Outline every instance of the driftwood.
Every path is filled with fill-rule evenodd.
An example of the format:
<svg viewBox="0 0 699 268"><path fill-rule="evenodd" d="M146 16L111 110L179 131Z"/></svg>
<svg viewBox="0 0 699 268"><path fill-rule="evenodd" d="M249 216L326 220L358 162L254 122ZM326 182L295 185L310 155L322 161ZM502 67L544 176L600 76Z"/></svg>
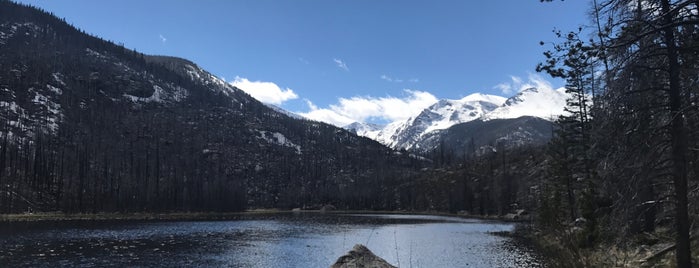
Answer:
<svg viewBox="0 0 699 268"><path fill-rule="evenodd" d="M357 244L346 254L338 258L338 259L334 264L329 267L334 268L397 268L390 264L381 258L372 253L370 250L363 245Z"/></svg>

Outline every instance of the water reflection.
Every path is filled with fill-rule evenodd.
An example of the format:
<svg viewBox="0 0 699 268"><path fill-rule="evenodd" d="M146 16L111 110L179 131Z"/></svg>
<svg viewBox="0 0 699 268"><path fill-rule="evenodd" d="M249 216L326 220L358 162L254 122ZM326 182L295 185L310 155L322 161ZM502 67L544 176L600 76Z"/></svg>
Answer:
<svg viewBox="0 0 699 268"><path fill-rule="evenodd" d="M0 225L0 267L26 266L41 267L70 266L93 267L154 266L179 267L183 266L268 267L327 267L356 243L365 244L375 253L395 265L402 267L533 267L540 266L535 256L529 250L515 246L506 238L489 234L493 232L507 232L515 228L513 224L447 217L403 215L371 215L302 213L244 217L238 220L224 221L136 222L111 222L47 223L12 225Z"/></svg>

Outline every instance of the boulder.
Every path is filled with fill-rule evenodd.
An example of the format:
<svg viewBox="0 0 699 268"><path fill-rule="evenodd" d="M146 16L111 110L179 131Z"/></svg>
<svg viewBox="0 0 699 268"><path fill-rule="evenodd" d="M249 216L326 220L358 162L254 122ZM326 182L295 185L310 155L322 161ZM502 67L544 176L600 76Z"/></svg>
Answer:
<svg viewBox="0 0 699 268"><path fill-rule="evenodd" d="M390 264L381 258L372 253L370 250L363 245L357 244L346 254L338 258L338 259L334 264L329 267L334 268L397 268Z"/></svg>

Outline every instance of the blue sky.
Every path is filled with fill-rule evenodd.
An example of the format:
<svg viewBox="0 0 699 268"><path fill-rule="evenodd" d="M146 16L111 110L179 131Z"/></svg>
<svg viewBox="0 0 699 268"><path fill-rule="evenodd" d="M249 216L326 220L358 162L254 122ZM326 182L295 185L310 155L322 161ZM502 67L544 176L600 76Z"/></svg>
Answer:
<svg viewBox="0 0 699 268"><path fill-rule="evenodd" d="M499 95L507 97L523 86L550 82L552 87L560 87L564 82L534 75L536 64L543 59L542 52L547 48L539 46L539 41L555 41L552 29L573 30L586 22L587 1L578 0L541 3L537 0L440 1L354 0L230 0L147 0L96 1L92 0L21 0L53 13L86 32L126 46L144 53L177 56L191 60L212 73L245 89L259 99L314 118L339 125L356 120L382 123L404 119L440 98L458 99L476 92Z"/></svg>

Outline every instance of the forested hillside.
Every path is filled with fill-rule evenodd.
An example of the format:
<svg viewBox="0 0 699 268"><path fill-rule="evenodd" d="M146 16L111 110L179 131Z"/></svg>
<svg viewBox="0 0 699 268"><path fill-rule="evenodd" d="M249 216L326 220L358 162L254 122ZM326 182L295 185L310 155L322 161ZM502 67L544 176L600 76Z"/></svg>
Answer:
<svg viewBox="0 0 699 268"><path fill-rule="evenodd" d="M0 2L0 212L51 211L78 212L125 211L233 211L248 208L287 208L333 204L339 207L389 209L396 208L396 195L386 194L397 181L405 180L426 162L407 155L397 154L378 143L326 124L296 119L273 110L186 60L171 57L149 56L83 33L50 14L8 1Z"/></svg>

